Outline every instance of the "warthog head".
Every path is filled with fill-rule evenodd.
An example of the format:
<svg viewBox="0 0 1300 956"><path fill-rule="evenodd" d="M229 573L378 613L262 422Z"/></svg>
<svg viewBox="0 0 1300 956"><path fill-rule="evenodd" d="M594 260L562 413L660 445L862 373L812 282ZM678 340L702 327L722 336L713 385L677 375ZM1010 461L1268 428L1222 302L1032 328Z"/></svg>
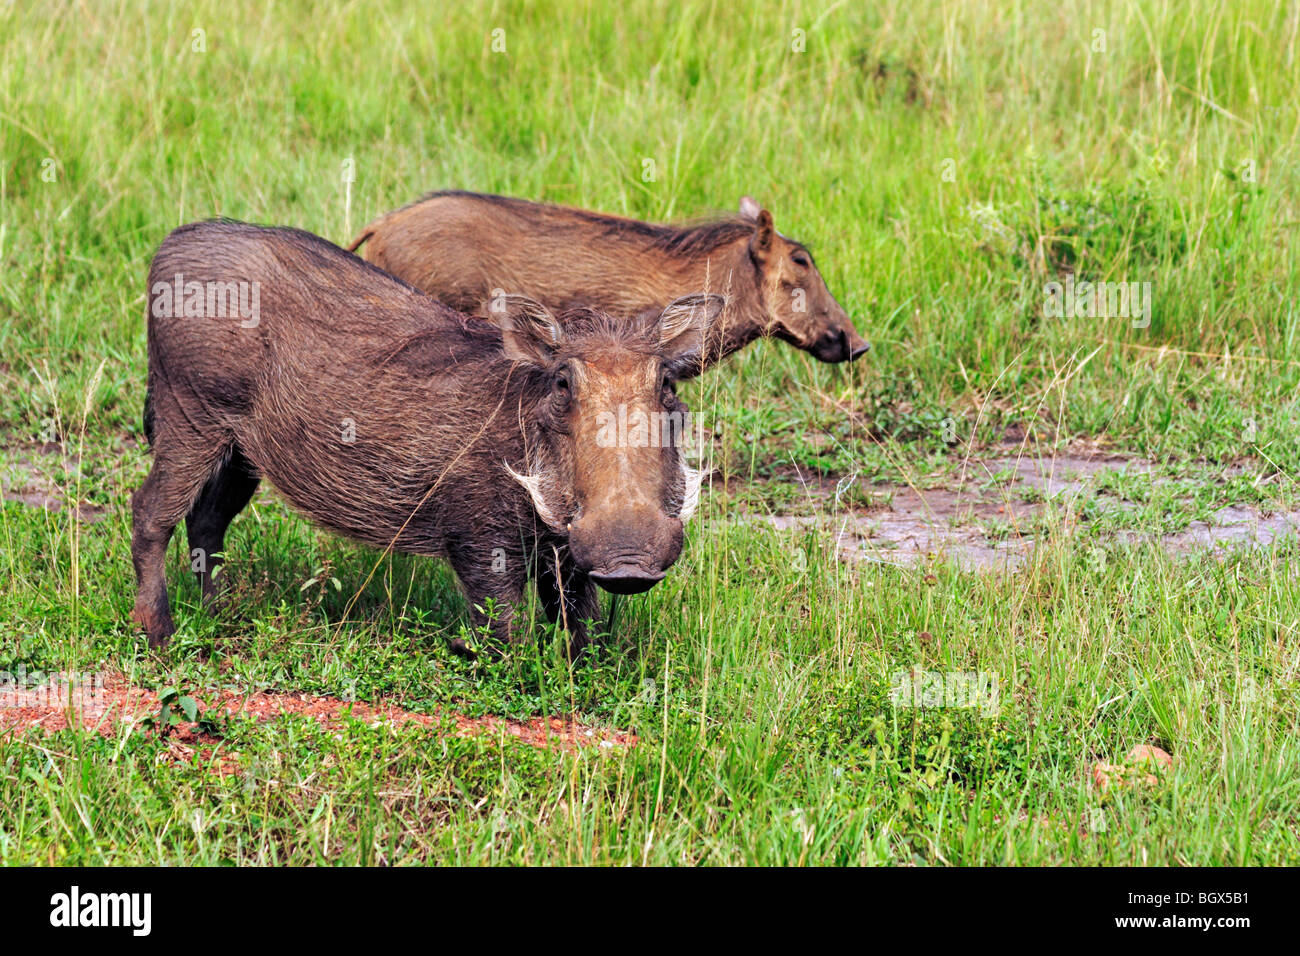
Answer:
<svg viewBox="0 0 1300 956"><path fill-rule="evenodd" d="M825 362L853 361L869 350L869 344L860 336L846 312L832 295L806 247L776 232L771 213L746 196L740 202L740 215L753 222L754 230L749 242L749 253L760 274L759 286L770 333Z"/></svg>
<svg viewBox="0 0 1300 956"><path fill-rule="evenodd" d="M662 312L629 322L579 308L557 317L539 303L523 297L503 295L492 300L487 311L502 330L505 354L532 377L528 461L505 466L528 491L537 514L556 534L566 537L574 564L608 592L627 594L643 592L662 579L681 551L684 524L697 505L701 475L686 464L681 445L686 433L688 410L674 392L677 379L699 365L707 328L726 302L720 295L695 294L673 301Z"/></svg>

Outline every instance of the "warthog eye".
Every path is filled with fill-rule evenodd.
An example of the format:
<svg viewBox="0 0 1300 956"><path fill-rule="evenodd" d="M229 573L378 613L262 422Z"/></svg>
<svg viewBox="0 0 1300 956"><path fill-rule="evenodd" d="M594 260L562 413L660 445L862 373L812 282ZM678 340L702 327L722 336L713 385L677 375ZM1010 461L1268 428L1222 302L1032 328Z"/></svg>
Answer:
<svg viewBox="0 0 1300 956"><path fill-rule="evenodd" d="M561 414L567 411L572 401L571 386L571 381L567 370L561 370L554 376L552 395L552 405L556 412Z"/></svg>

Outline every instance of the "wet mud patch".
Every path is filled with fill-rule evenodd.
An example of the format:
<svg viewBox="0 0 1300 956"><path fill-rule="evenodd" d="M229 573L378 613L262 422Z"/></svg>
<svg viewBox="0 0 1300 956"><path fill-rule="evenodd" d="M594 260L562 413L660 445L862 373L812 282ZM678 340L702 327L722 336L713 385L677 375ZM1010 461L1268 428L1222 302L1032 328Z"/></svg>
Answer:
<svg viewBox="0 0 1300 956"><path fill-rule="evenodd" d="M312 718L329 730L342 729L350 719L370 726L415 724L440 734L449 719L455 735L509 737L541 749L571 750L586 747L610 748L635 746L638 737L630 731L586 726L569 718L552 716L518 720L489 715L471 717L456 713L433 715L414 712L388 701L365 702L308 694L224 689L193 694L200 702L201 718L208 720L240 715L262 723L287 715ZM149 728L148 719L160 712L159 692L131 684L121 674L107 673L92 681L77 681L58 673L36 686L18 683L0 684L0 735L37 728L50 732L76 725L107 736L118 732L123 724L138 726L140 732L158 732ZM183 722L167 730L164 735L177 756L187 759L198 753L210 755L222 746L221 738L205 731L203 723Z"/></svg>
<svg viewBox="0 0 1300 956"><path fill-rule="evenodd" d="M833 537L838 554L848 561L867 561L912 566L945 555L967 570L1017 569L1026 563L1045 534L1091 536L1099 545L1155 543L1172 554L1228 551L1300 536L1300 508L1269 509L1249 503L1226 504L1172 532L1145 530L1137 514L1141 504L1115 491L1129 478L1159 485L1156 466L1143 460L1097 454L1048 458L1004 456L970 460L936 487L867 484L851 477L823 479L789 474L784 480L798 482L800 490L793 507L777 507L765 513L743 508L744 520L761 521L783 532L816 532ZM1114 521L1114 530L1095 530L1092 521L1133 514L1133 528Z"/></svg>
<svg viewBox="0 0 1300 956"><path fill-rule="evenodd" d="M27 450L19 450L11 447L0 450L0 499L56 513L69 508L71 495L52 475L59 472L75 479L78 471L78 464L75 458L65 455L62 445L53 442L42 445L33 445ZM108 508L82 501L74 503L74 512L79 520L86 523L98 523L107 515Z"/></svg>

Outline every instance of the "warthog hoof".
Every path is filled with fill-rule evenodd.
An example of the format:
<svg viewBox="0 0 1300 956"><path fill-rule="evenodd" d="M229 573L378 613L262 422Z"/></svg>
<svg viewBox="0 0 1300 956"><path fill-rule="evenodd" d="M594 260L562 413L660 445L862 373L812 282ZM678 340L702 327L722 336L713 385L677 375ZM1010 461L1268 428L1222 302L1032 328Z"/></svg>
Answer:
<svg viewBox="0 0 1300 956"><path fill-rule="evenodd" d="M142 626L148 639L148 643L151 648L159 648L167 645L176 628L169 613L165 611L160 613L152 608L138 606L131 612L131 619Z"/></svg>

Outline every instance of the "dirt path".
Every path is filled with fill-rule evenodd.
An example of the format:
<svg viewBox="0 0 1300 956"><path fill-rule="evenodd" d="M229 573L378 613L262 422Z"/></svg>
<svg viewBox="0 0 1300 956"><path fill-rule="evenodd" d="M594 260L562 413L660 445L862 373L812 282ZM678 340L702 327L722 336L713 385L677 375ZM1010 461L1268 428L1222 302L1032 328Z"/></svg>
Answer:
<svg viewBox="0 0 1300 956"><path fill-rule="evenodd" d="M72 723L105 735L118 733L125 724L146 729L145 719L160 712L158 692L131 684L120 674L107 672L92 682L70 683L68 676L59 674L37 687L16 683L0 684L0 734L38 727L48 731L62 730ZM443 717L412 712L390 702L349 702L334 697L262 691L244 692L229 689L195 693L204 716L241 715L265 722L287 714L309 717L330 728L342 727L348 717L373 726L415 724L437 730ZM455 735L512 737L532 746L565 750L591 746L605 748L634 746L638 737L629 731L589 727L562 717L535 717L522 721L487 715L473 718L450 712ZM192 749L196 744L211 748L221 740L203 732L197 723L183 723L169 730L168 739Z"/></svg>

